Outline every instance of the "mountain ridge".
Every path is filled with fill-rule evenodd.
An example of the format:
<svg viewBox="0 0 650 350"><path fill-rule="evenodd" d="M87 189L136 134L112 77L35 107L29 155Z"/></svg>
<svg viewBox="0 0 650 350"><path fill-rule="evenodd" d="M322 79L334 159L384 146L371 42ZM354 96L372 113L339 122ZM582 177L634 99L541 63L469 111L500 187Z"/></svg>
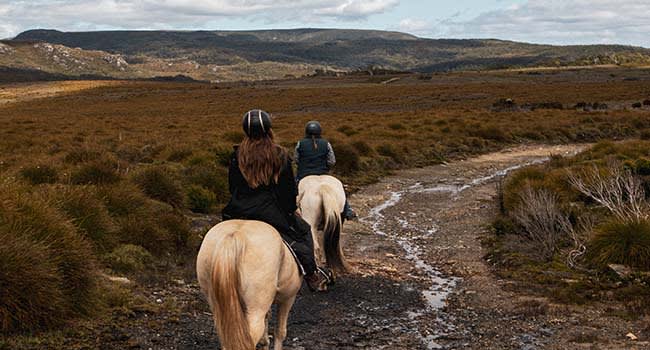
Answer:
<svg viewBox="0 0 650 350"><path fill-rule="evenodd" d="M104 52L108 55L117 55L142 75L153 74L153 71L172 74L172 69L164 67L183 67L173 71L204 80L255 80L308 74L317 70L351 71L370 66L377 66L391 70L427 73L457 70L478 70L543 66L594 65L606 64L629 65L650 65L650 49L625 45L573 45L559 46L524 43L495 39L430 39L393 31L342 29L299 28L295 29L232 31L209 30L193 31L164 30L140 31L127 30L111 31L70 32L47 29L28 30L16 36L10 43L36 43L41 42L89 51Z"/></svg>

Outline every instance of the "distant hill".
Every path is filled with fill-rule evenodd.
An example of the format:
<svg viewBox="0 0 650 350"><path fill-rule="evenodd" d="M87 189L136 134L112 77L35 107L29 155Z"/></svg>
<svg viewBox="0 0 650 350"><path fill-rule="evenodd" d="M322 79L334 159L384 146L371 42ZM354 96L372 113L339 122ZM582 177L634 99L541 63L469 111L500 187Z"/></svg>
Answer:
<svg viewBox="0 0 650 350"><path fill-rule="evenodd" d="M287 30L235 31L124 31L62 32L54 30L31 30L20 34L8 43L43 42L121 57L128 66L109 75L115 76L182 73L199 79L218 80L275 78L291 75L301 75L326 67L341 70L352 70L369 66L376 66L401 71L432 72L456 70L512 68L517 67L607 64L650 64L650 49L618 45L560 46L539 45L498 40L486 40L426 39L398 32L330 29L292 29ZM0 65L3 55L0 50Z"/></svg>

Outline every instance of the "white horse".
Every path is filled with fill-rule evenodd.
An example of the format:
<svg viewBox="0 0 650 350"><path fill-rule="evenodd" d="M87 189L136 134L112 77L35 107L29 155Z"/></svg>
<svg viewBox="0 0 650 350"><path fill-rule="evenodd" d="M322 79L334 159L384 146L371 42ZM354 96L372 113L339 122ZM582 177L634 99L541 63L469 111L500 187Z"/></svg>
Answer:
<svg viewBox="0 0 650 350"><path fill-rule="evenodd" d="M302 217L311 227L314 243L315 255L319 263L325 261L330 268L343 272L347 270L347 266L340 243L340 238L342 223L341 214L345 205L346 197L342 183L333 176L325 175L314 175L303 178L299 183L298 203Z"/></svg>
<svg viewBox="0 0 650 350"><path fill-rule="evenodd" d="M259 343L263 349L269 349L268 320L272 304L277 302L277 325L274 336L274 350L281 350L283 341L286 337L288 315L302 283L302 276L292 254L283 241L280 235L272 226L259 221L229 220L216 225L206 234L197 257L197 276L202 291L207 298L212 311L216 330L223 348L229 350L254 350Z"/></svg>

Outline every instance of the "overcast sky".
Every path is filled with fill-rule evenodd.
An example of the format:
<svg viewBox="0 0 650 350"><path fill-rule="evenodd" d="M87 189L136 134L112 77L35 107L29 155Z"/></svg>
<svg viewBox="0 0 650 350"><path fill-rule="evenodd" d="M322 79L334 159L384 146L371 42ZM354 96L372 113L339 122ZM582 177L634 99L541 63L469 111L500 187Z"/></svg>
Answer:
<svg viewBox="0 0 650 350"><path fill-rule="evenodd" d="M27 29L46 28L69 31L119 29L193 29L238 30L310 27L349 28L397 30L432 38L496 38L539 43L572 44L618 43L650 47L650 0L456 0L450 1L418 0L157 0L0 0L0 38L13 36Z"/></svg>

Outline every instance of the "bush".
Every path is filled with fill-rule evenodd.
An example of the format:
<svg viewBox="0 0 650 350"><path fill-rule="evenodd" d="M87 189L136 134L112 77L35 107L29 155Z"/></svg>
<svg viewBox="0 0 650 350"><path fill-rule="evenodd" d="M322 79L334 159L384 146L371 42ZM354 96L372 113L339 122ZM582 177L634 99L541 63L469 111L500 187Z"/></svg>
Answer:
<svg viewBox="0 0 650 350"><path fill-rule="evenodd" d="M512 214L514 221L524 229L525 236L533 242L536 243L539 250L546 258L550 259L559 248L562 240L566 238L573 228L568 216L559 207L559 199L557 195L544 189L539 190L535 190L530 187L526 187L520 194L521 201Z"/></svg>
<svg viewBox="0 0 650 350"><path fill-rule="evenodd" d="M67 163L73 164L77 164L90 162L99 158L100 158L101 154L99 151L92 150L80 148L81 149L76 149L71 151L66 154L63 160Z"/></svg>
<svg viewBox="0 0 650 350"><path fill-rule="evenodd" d="M364 141L355 141L351 144L361 156L367 157L371 156L374 152L374 151L370 145L369 145Z"/></svg>
<svg viewBox="0 0 650 350"><path fill-rule="evenodd" d="M401 162L401 157L399 153L392 144L389 144L385 143L381 145L379 145L376 149L377 153L382 156L388 157L399 163Z"/></svg>
<svg viewBox="0 0 650 350"><path fill-rule="evenodd" d="M133 179L146 195L153 199L159 200L177 208L182 206L184 201L183 193L181 188L177 183L170 169L162 166L153 166L151 167L147 167L136 174Z"/></svg>
<svg viewBox="0 0 650 350"><path fill-rule="evenodd" d="M0 231L0 267L0 331L4 333L18 331L33 331L59 325L64 321L69 311L66 305L65 296L61 287L64 283L63 276L58 272L59 267L56 260L51 258L51 252L45 243L32 241L25 233L16 234L17 227L11 227L1 226Z"/></svg>
<svg viewBox="0 0 650 350"><path fill-rule="evenodd" d="M144 271L146 267L153 262L153 256L146 250L143 247L131 244L125 244L120 246L104 257L105 263L115 271L121 273L131 273Z"/></svg>
<svg viewBox="0 0 650 350"><path fill-rule="evenodd" d="M109 160L100 160L82 165L71 174L71 182L74 184L110 184L118 182L120 180L120 176L118 173L116 163Z"/></svg>
<svg viewBox="0 0 650 350"><path fill-rule="evenodd" d="M189 207L193 212L202 213L208 213L213 212L217 204L217 199L213 192L201 186L195 185L191 185L187 190L187 195Z"/></svg>
<svg viewBox="0 0 650 350"><path fill-rule="evenodd" d="M233 148L222 147L218 147L214 152L217 164L218 164L224 167L228 167L230 163L233 152Z"/></svg>
<svg viewBox="0 0 650 350"><path fill-rule="evenodd" d="M77 228L94 242L96 247L103 252L112 249L116 242L117 227L110 215L106 206L93 187L89 186L57 186L49 188L48 196L52 198L57 207L64 212Z"/></svg>
<svg viewBox="0 0 650 350"><path fill-rule="evenodd" d="M99 197L103 200L105 205L111 216L120 217L126 216L148 205L148 199L136 185L128 183L124 183L117 185L108 185L99 187L98 191Z"/></svg>
<svg viewBox="0 0 650 350"><path fill-rule="evenodd" d="M0 183L0 230L3 248L0 259L4 261L0 278L14 279L18 272L25 280L23 286L19 291L12 284L0 283L0 288L6 288L6 293L0 294L2 308L15 310L17 316L0 317L4 329L27 330L48 327L80 314L87 314L96 304L95 284L96 270L90 245L69 221L51 203L11 182ZM21 310L21 300L30 300L29 309ZM11 318L18 316L28 321L19 324ZM42 283L42 287L26 288L31 283ZM30 267L26 267L34 258L37 262ZM26 279L34 277L36 282L31 282ZM29 271L34 271L35 276L30 277ZM40 315L44 310L48 310L46 315ZM45 297L49 295L52 301Z"/></svg>
<svg viewBox="0 0 650 350"><path fill-rule="evenodd" d="M641 132L640 137L643 140L650 140L650 129L649 129Z"/></svg>
<svg viewBox="0 0 650 350"><path fill-rule="evenodd" d="M228 176L227 172L224 168L218 167L213 161L209 163L203 163L190 166L186 169L185 174L186 181L190 184L202 187L211 191L217 202L224 202L229 198L228 185Z"/></svg>
<svg viewBox="0 0 650 350"><path fill-rule="evenodd" d="M616 220L600 226L597 230L597 235L588 243L587 256L588 260L594 265L603 267L610 263L621 264L650 271L650 222L646 220L635 222L627 222Z"/></svg>
<svg viewBox="0 0 650 350"><path fill-rule="evenodd" d="M39 165L35 166L31 166L23 168L20 172L21 177L28 181L33 185L44 184L51 184L56 182L58 177L56 169L54 167L47 165Z"/></svg>
<svg viewBox="0 0 650 350"><path fill-rule="evenodd" d="M488 126L486 127L481 127L469 133L473 136L481 137L482 138L499 142L507 142L511 140L512 136L501 128L496 126Z"/></svg>
<svg viewBox="0 0 650 350"><path fill-rule="evenodd" d="M355 148L345 143L339 143L333 146L336 156L336 162L335 171L339 174L346 176L351 175L358 171L360 167L359 156Z"/></svg>
<svg viewBox="0 0 650 350"><path fill-rule="evenodd" d="M170 152L167 157L167 161L174 162L180 162L186 159L192 155L192 150L188 148L181 148L179 149L175 149Z"/></svg>
<svg viewBox="0 0 650 350"><path fill-rule="evenodd" d="M166 231L160 227L154 212L150 210L141 210L120 219L119 222L121 229L119 234L121 243L128 244L138 245L143 247L153 254L160 255L170 251L172 240Z"/></svg>
<svg viewBox="0 0 650 350"><path fill-rule="evenodd" d="M350 126L348 125L344 125L336 129L338 131L344 134L349 137L359 133L359 132Z"/></svg>
<svg viewBox="0 0 650 350"><path fill-rule="evenodd" d="M500 235L517 234L517 227L515 223L510 218L503 216L498 216L492 223L492 227L494 230L495 234Z"/></svg>

